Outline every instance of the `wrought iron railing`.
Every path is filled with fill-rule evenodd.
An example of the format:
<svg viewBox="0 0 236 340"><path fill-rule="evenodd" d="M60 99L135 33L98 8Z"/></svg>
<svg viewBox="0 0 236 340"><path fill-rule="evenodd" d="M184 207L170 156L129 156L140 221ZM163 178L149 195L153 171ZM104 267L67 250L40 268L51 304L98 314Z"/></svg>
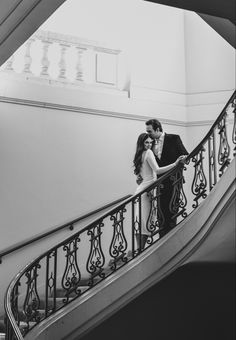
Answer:
<svg viewBox="0 0 236 340"><path fill-rule="evenodd" d="M0 251L0 265L2 262L4 257L20 249L22 249L33 243L35 243L43 239L45 239L53 234L55 234L63 230L66 230L73 231L73 226L84 220L117 204L123 201L127 198L131 196L132 195L125 195L116 200L112 201L107 204L100 207L89 212L78 217L72 221L59 226L60 227L54 227L50 229L47 230L47 232L43 232L39 234L36 236L30 238L25 241L20 242L3 250L4 251Z"/></svg>
<svg viewBox="0 0 236 340"><path fill-rule="evenodd" d="M163 182L170 179L173 184L173 194L169 205L173 220L178 224L199 206L219 180L229 165L232 157L236 155L236 91L234 93L201 143L188 155L185 166L179 165L159 178L156 182L141 192L127 199L76 233L47 251L24 268L11 283L7 291L5 300L7 339L23 339L25 334L29 332L32 328L64 306L76 299L127 263L137 257L143 250L136 238L141 235L142 207L142 200L148 194L150 201L150 208L147 227L150 231L145 247L149 247L161 238L160 233L165 222L165 218L161 210L160 203L164 187Z"/></svg>

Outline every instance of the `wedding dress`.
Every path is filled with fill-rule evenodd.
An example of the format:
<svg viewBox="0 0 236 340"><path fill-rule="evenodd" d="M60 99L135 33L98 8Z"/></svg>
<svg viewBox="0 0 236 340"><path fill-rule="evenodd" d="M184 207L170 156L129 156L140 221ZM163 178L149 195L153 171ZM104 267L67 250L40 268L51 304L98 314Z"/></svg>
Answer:
<svg viewBox="0 0 236 340"><path fill-rule="evenodd" d="M144 151L142 157L143 159L141 168L140 173L143 179L142 183L136 188L135 194L137 194L156 181L157 177L157 172L159 168L156 161L152 150L148 149L148 150ZM151 193L144 193L141 197L141 233L146 235L150 235L150 230L148 230L148 226L152 222L150 221L151 213ZM135 206L135 218L137 222L139 219L139 202L137 202Z"/></svg>

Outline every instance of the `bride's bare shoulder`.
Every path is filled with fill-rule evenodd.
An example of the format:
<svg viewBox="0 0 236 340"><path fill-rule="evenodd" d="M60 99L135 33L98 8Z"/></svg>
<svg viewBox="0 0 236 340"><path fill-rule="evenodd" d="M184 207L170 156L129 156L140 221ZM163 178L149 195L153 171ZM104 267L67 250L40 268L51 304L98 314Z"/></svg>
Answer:
<svg viewBox="0 0 236 340"><path fill-rule="evenodd" d="M149 156L153 156L154 155L152 150L150 149L149 148L146 152L147 155Z"/></svg>

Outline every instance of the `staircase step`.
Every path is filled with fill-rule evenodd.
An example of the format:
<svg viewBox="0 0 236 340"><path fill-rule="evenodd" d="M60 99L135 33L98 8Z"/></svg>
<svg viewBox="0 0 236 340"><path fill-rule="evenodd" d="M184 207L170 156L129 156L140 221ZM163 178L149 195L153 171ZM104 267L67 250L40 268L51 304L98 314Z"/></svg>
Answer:
<svg viewBox="0 0 236 340"><path fill-rule="evenodd" d="M91 278L87 278L85 279L81 279L79 283L79 286L89 286L89 281L90 283ZM101 280L100 277L96 276L93 278L93 280L94 284L100 281Z"/></svg>
<svg viewBox="0 0 236 340"><path fill-rule="evenodd" d="M5 340L5 333L1 333L0 331L0 340Z"/></svg>
<svg viewBox="0 0 236 340"><path fill-rule="evenodd" d="M66 299L65 297L57 297L56 300L56 304L57 310L60 306L61 308L63 305L67 305L62 301ZM54 305L54 299L50 297L49 299L48 297L48 309L52 309ZM41 311L42 310L45 308L46 304L44 300L41 300L40 307ZM69 298L68 301L74 300L73 299L73 298Z"/></svg>
<svg viewBox="0 0 236 340"><path fill-rule="evenodd" d="M29 329L27 328L31 329L34 325L38 324L35 322L31 322L27 323L23 321L20 321L19 328L22 333L24 332L24 329Z"/></svg>
<svg viewBox="0 0 236 340"><path fill-rule="evenodd" d="M57 298L61 298L66 297L67 291L62 288L56 290L56 294ZM78 286L78 290L82 291L81 292L81 294L90 288L88 285L84 285L86 286ZM72 291L69 295L70 299L71 298L78 296L78 295L79 294L74 291Z"/></svg>

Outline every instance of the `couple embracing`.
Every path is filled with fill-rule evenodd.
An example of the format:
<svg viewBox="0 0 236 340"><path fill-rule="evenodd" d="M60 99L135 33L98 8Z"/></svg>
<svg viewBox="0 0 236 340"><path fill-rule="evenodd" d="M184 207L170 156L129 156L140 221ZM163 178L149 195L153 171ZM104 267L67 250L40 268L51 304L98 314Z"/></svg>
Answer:
<svg viewBox="0 0 236 340"><path fill-rule="evenodd" d="M179 135L173 134L168 134L163 131L161 123L156 119L151 119L146 122L146 132L139 135L137 142L136 151L133 162L134 168L134 172L137 177L137 182L138 186L134 194L136 194L143 190L146 187L155 182L158 177L178 165L179 162L184 163L188 153L183 144ZM161 210L164 217L164 223L159 233L161 237L170 230L173 223L173 215L169 209L169 205L173 191L173 184L168 178L163 182L164 186L162 191L160 205ZM151 207L150 197L145 193L142 199L142 207L141 236L140 240L141 244L141 248L143 248L150 233L147 228L147 222Z"/></svg>

